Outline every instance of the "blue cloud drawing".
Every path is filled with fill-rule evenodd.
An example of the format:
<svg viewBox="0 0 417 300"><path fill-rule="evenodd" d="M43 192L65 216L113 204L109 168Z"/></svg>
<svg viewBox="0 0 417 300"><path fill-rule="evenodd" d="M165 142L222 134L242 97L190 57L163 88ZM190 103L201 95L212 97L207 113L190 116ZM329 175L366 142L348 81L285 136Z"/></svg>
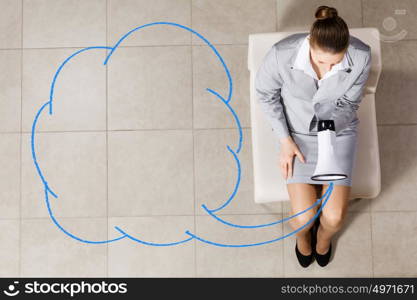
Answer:
<svg viewBox="0 0 417 300"><path fill-rule="evenodd" d="M170 22L155 22L136 27L121 37L113 47L101 46L87 47L77 51L64 60L57 70L51 83L49 100L41 106L36 114L32 125L31 138L31 149L33 161L43 185L45 201L49 216L55 225L64 233L68 236L80 242L91 244L102 244L115 242L126 238L143 245L152 246L172 246L185 243L194 239L212 245L222 247L245 247L258 246L275 242L281 240L298 232L311 223L316 219L327 202L333 189L333 183L330 184L328 189L323 197L319 199L310 207L296 214L280 220L271 223L247 226L235 224L225 221L215 214L229 205L235 196L239 188L241 173L241 164L238 156L242 148L243 136L239 118L230 103L232 98L233 84L232 78L225 62L215 47L205 38L201 34L186 26ZM121 228L117 226L113 229L121 235L113 239L96 241L83 239L65 229L58 221L55 217L50 204L50 195L55 198L59 198L49 185L42 171L37 159L35 148L36 143L35 134L37 123L39 118L47 107L49 108L49 114L53 115L54 87L61 71L72 58L85 52L95 49L110 50L102 65L107 65L113 54L127 37L133 33L147 27L159 25L175 26L191 32L204 41L211 49L216 56L223 67L228 79L229 87L227 98L222 97L219 93L209 88L206 89L223 103L230 112L236 123L239 134L239 139L235 150L228 145L227 148L236 163L236 182L233 191L224 203L217 208L209 209L204 203L202 206L203 210L207 212L211 217L227 226L245 229L249 229L272 226L289 220L309 210L318 205L323 198L326 198L322 205L311 220L301 227L286 235L267 241L256 243L230 245L213 242L198 236L187 230L184 234L185 238L176 242L164 243L155 243L141 240L131 235Z"/></svg>

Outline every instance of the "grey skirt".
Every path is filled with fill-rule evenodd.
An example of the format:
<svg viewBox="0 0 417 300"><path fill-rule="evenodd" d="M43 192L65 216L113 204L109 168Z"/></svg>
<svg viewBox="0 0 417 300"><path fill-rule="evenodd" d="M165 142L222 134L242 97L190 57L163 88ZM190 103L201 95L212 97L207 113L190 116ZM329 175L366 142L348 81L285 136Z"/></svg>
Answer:
<svg viewBox="0 0 417 300"><path fill-rule="evenodd" d="M341 180L327 181L316 181L311 179L312 176L316 167L318 155L318 142L317 135L310 135L289 131L294 141L297 145L304 157L306 162L302 163L298 157L294 157L293 166L293 176L286 179L286 184L295 183L306 183L320 185L332 182L336 185L343 185L352 186L352 177L355 159L356 159L357 139L357 133L356 128L353 129L349 128L339 133L336 137L336 154L340 168L349 176L346 178Z"/></svg>

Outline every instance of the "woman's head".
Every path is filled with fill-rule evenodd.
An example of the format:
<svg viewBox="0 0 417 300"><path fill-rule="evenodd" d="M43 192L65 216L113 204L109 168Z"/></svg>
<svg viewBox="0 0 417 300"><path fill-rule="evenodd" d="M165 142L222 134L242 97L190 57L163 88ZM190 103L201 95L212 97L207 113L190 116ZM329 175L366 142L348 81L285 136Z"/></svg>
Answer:
<svg viewBox="0 0 417 300"><path fill-rule="evenodd" d="M349 45L350 36L348 26L342 18L338 16L338 12L335 8L326 6L320 6L316 9L315 16L316 20L312 25L310 31L310 47L313 60L317 63L323 65L331 65L336 64L341 61Z"/></svg>

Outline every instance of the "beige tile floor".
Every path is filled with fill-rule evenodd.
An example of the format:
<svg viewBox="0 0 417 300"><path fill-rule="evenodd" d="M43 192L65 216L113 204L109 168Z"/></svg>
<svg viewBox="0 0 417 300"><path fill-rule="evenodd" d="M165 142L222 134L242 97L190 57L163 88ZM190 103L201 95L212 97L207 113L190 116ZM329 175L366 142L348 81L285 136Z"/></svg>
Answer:
<svg viewBox="0 0 417 300"><path fill-rule="evenodd" d="M417 173L417 106L414 80L417 76L416 1L372 0L333 1L291 0L159 0L150 2L146 0L0 0L0 227L0 276L149 276L166 277L263 276L268 277L343 276L417 276L417 194L415 188ZM377 110L382 172L382 192L377 198L352 202L345 227L335 238L335 253L332 263L324 269L314 265L307 269L299 268L294 255L294 238L259 247L241 248L216 247L196 241L169 247L146 246L125 238L109 244L85 244L69 238L56 227L48 216L42 185L31 156L30 133L35 113L49 98L49 87L55 71L66 57L83 47L112 45L127 31L143 24L161 21L173 22L192 27L214 44L225 60L233 78L232 105L239 117L243 130L242 148L239 154L242 172L239 189L232 203L218 214L227 221L239 224L260 224L280 219L289 214L288 202L257 206L253 201L249 97L249 73L247 69L247 36L251 33L309 29L314 8L321 4L334 5L351 27L376 26L387 37L406 31L406 36L395 42L381 41L384 68L377 93ZM38 160L50 186L58 195L57 199L50 197L51 207L62 226L82 238L98 241L119 238L115 225L136 238L155 243L170 243L188 238L184 231L188 230L216 242L234 244L262 242L285 234L291 230L288 224L256 229L240 229L228 227L207 216L201 205L216 208L229 198L236 183L236 162L227 147L238 148L238 132L229 110L205 88L211 88L227 99L228 87L226 75L208 47L191 33L174 26L162 25L146 28L127 38L105 67L102 63L106 53L103 49L92 50L74 58L62 72L56 85L53 115L43 114L37 126L36 145Z"/></svg>

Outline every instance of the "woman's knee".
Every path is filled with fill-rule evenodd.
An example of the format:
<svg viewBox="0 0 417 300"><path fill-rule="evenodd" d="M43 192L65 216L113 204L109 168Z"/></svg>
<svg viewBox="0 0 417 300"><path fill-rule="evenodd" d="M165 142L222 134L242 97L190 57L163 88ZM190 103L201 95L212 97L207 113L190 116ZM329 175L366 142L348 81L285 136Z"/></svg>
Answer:
<svg viewBox="0 0 417 300"><path fill-rule="evenodd" d="M346 213L344 210L331 210L333 211L328 211L325 213L323 212L321 217L320 220L321 225L322 225L327 228L333 230L331 231L336 231L340 229L343 225L345 219Z"/></svg>
<svg viewBox="0 0 417 300"><path fill-rule="evenodd" d="M301 214L297 216L292 218L290 221L291 226L294 230L299 228L305 225L311 220L313 219L315 214L315 210L314 209L310 209L310 210ZM315 222L311 222L311 223L301 230L302 231L308 231L313 224ZM297 213L296 211L293 215Z"/></svg>
<svg viewBox="0 0 417 300"><path fill-rule="evenodd" d="M317 191L315 186L310 184L302 183L295 183L287 185L290 198L291 202L291 215L300 214L290 219L290 224L293 229L297 229L307 224L314 216L317 210L317 206L310 209L308 208L314 205L314 203L317 199ZM302 229L300 232L308 231L313 224L311 223ZM300 213L307 209L309 210L302 213Z"/></svg>

